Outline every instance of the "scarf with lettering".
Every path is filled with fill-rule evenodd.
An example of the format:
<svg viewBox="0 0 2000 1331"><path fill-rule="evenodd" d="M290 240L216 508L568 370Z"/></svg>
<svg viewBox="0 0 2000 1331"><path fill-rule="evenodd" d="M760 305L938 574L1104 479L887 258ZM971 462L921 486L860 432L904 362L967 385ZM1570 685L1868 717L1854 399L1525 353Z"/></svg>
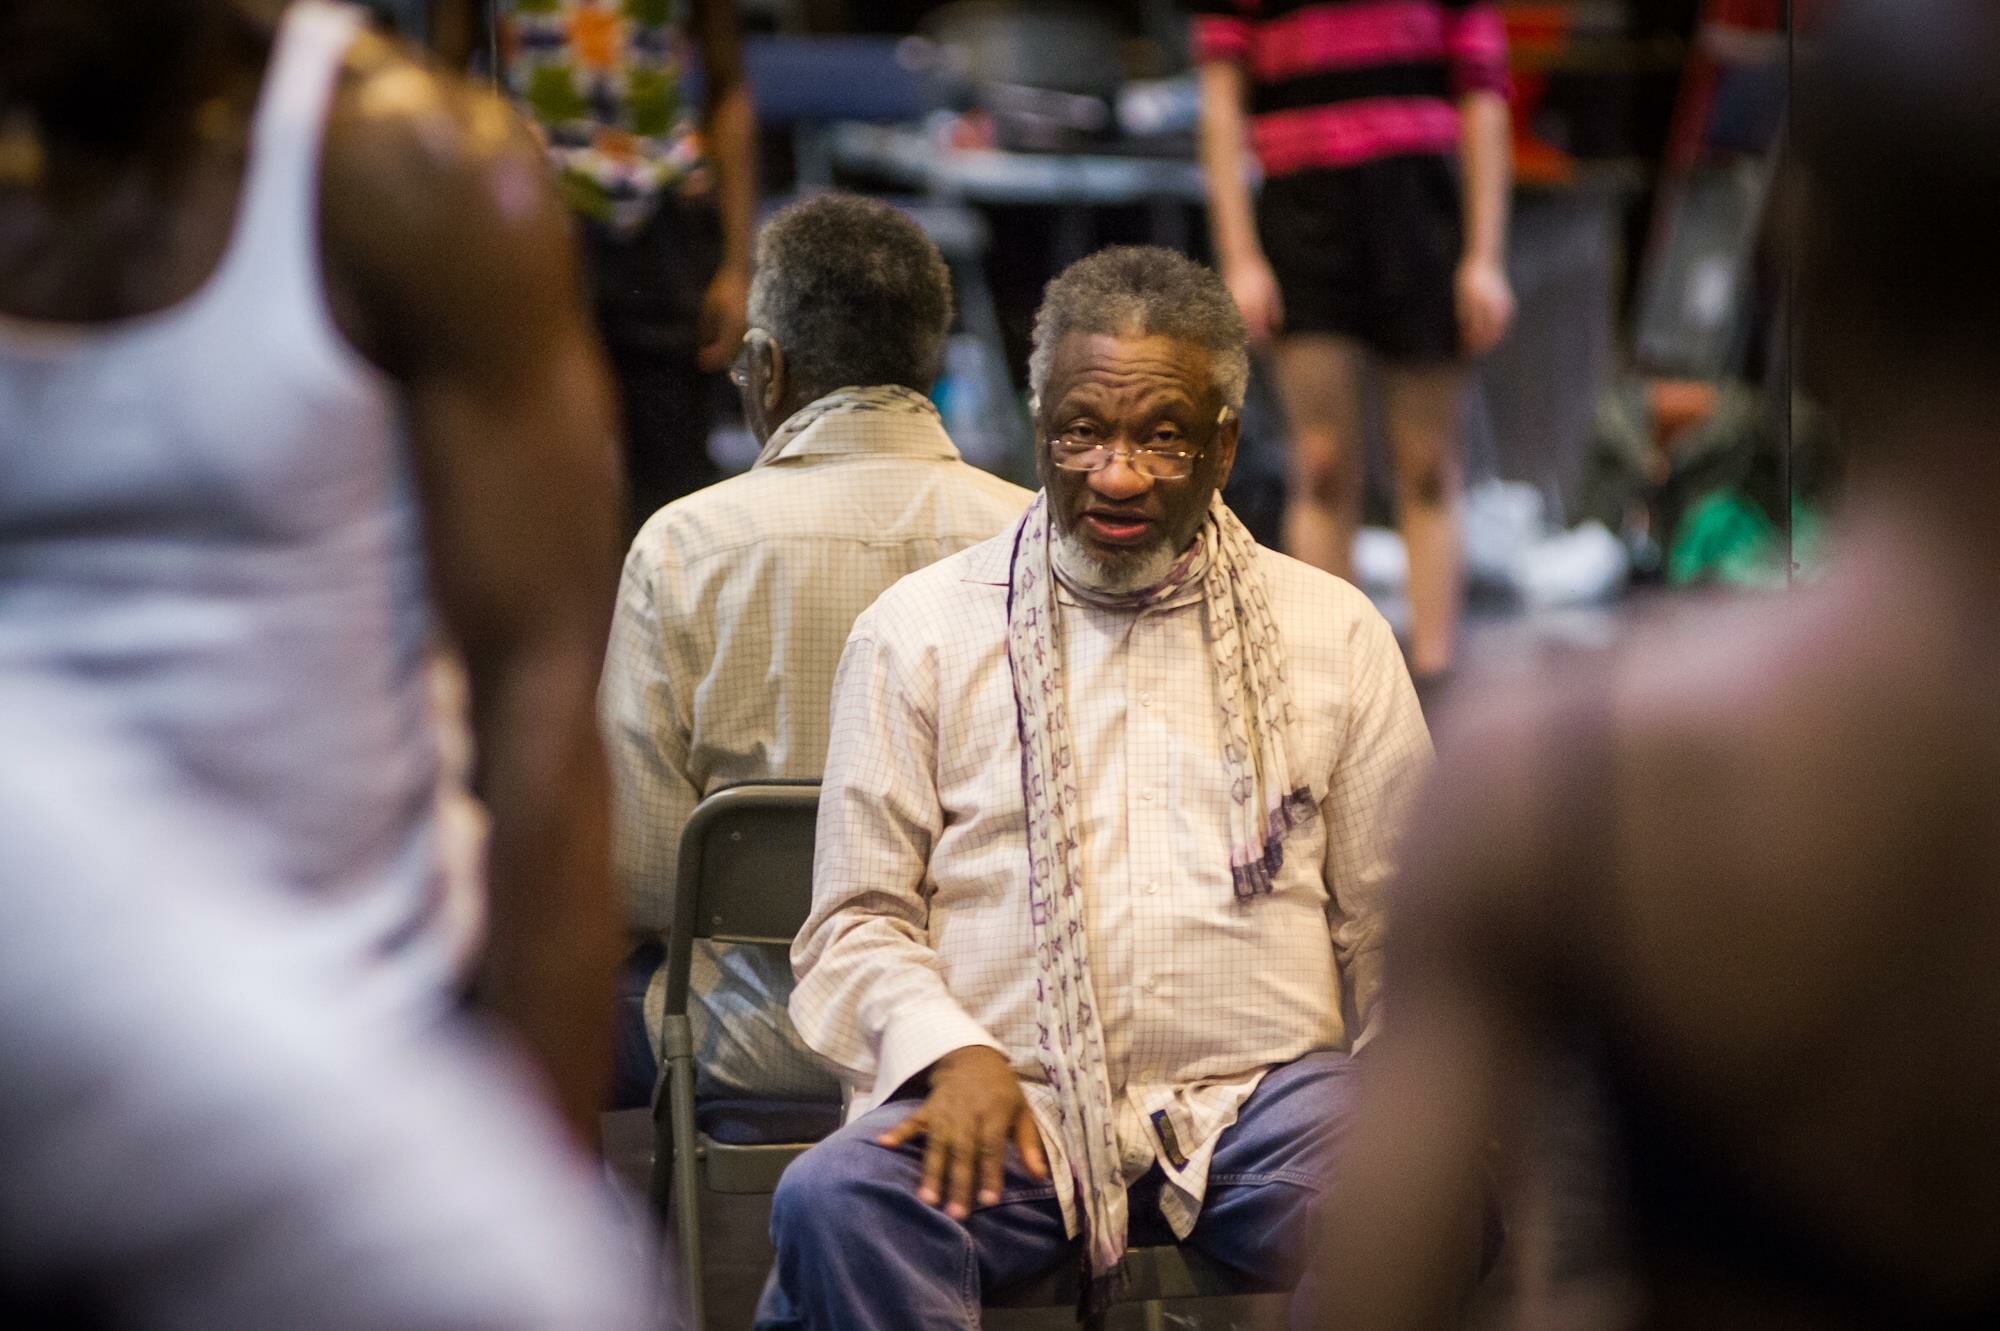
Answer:
<svg viewBox="0 0 2000 1331"><path fill-rule="evenodd" d="M1038 1059L1058 1104L1059 1129L1084 1223L1088 1271L1100 1292L1113 1279L1126 1246L1128 1213L1102 1029L1089 971L1079 839L1081 782L1090 778L1075 767L1051 543L1049 499L1044 491L1015 527L1007 601L1009 662L1016 704L1029 858L1029 897L1037 973ZM1071 593L1088 605L1136 611L1169 601L1199 580L1224 739L1222 758L1228 773L1230 872L1237 901L1268 893L1284 855L1284 838L1316 812L1310 794L1294 773L1286 740L1294 717L1283 649L1251 536L1217 495L1194 542L1157 587L1114 597L1071 586Z"/></svg>
<svg viewBox="0 0 2000 1331"><path fill-rule="evenodd" d="M773 463L792 441L826 417L857 412L882 412L938 416L938 409L928 396L913 389L892 384L884 385L843 387L821 397L799 409L778 426L763 445L752 467L760 467Z"/></svg>

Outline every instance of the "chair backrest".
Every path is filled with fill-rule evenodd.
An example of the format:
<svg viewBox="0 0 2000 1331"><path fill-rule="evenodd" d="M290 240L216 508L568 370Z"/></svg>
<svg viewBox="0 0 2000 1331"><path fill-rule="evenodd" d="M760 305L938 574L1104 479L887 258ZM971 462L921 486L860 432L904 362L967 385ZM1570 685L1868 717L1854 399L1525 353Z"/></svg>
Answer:
<svg viewBox="0 0 2000 1331"><path fill-rule="evenodd" d="M684 828L680 842L666 984L667 1012L685 1011L691 949L681 943L699 938L776 947L789 946L809 914L819 785L811 782L772 782L725 787L702 800Z"/></svg>

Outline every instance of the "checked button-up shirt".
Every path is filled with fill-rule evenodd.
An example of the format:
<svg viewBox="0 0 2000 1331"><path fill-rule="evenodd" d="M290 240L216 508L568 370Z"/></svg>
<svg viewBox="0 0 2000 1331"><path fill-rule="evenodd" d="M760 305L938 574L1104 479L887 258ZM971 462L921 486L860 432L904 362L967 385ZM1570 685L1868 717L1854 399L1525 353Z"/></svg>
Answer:
<svg viewBox="0 0 2000 1331"><path fill-rule="evenodd" d="M1322 815L1293 832L1272 894L1238 903L1230 882L1223 734L1199 591L1139 613L1063 603L1061 631L1082 794L1080 817L1087 939L1129 1178L1157 1163L1168 1177L1162 1210L1183 1237L1199 1212L1214 1144L1267 1071L1315 1049L1348 1047L1350 1016L1368 1022L1379 990L1382 901L1399 820L1432 752L1416 698L1390 627L1354 587L1273 551L1257 551L1284 643L1298 724L1290 742ZM867 1112L951 1049L982 1044L1004 1052L1025 1084L1073 1228L1073 1202L1050 1093L1039 1072L1021 766L1006 645L1007 535L902 580L858 619L837 673L818 833L814 911L794 946L793 1021L808 1044L841 1069L855 1092L852 1113Z"/></svg>

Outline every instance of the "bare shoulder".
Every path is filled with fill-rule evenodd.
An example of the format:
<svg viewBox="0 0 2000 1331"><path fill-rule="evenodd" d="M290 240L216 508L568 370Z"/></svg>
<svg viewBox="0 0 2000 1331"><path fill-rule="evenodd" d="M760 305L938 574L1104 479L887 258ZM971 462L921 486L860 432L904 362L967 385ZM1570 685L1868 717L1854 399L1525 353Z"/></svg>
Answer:
<svg viewBox="0 0 2000 1331"><path fill-rule="evenodd" d="M499 96L456 76L429 67L398 44L373 34L363 34L350 47L332 105L321 171L323 244L337 304L345 293L367 339L380 343L395 340L383 327L426 326L464 310L490 313L495 302L531 298L546 287L564 288L571 263L568 224L536 135Z"/></svg>
<svg viewBox="0 0 2000 1331"><path fill-rule="evenodd" d="M1821 585L1783 593L1695 596L1658 607L1641 617L1619 648L1615 693L1622 740L1635 759L1685 763L1737 754L1716 775L1736 770L1755 781L1756 756L1790 764L1808 760L1815 751L1840 747L1843 732L1873 729L1869 715L1884 719L1930 694L1923 662L1909 651L1912 639L1892 622L1899 610L1860 603L1845 588Z"/></svg>
<svg viewBox="0 0 2000 1331"><path fill-rule="evenodd" d="M1950 681L1927 674L1916 611L1830 586L1757 597L1694 596L1646 609L1613 651L1544 667L1497 687L1479 686L1441 732L1434 787L1408 838L1410 881L1401 902L1421 937L1463 942L1463 955L1519 957L1518 977L1571 973L1579 959L1595 959L1594 983L1634 996L1676 1029L1746 1031L1744 995L1759 993L1775 965L1793 975L1785 1004L1757 999L1775 1026L1835 1001L1838 983L1858 972L1818 969L1813 957L1863 950L1884 904L1906 890L1913 848L1935 833L1937 791L1970 788L1970 776L1949 783L1965 710L1948 706Z"/></svg>
<svg viewBox="0 0 2000 1331"><path fill-rule="evenodd" d="M1741 596L1719 593L1698 593L1646 604L1633 614L1618 647L1620 693L1635 714L1685 720L1745 708L1794 655L1789 646L1795 633L1796 609L1779 593L1759 593Z"/></svg>
<svg viewBox="0 0 2000 1331"><path fill-rule="evenodd" d="M1716 765L1725 755L1742 752L1771 706L1789 687L1802 652L1797 607L1782 598L1689 595L1635 605L1624 612L1615 645L1598 649L1544 650L1529 669L1515 667L1494 678L1468 673L1440 734L1440 766L1467 792L1507 787L1523 802L1509 815L1546 820L1549 806L1567 806L1582 819L1609 818L1615 793L1602 782L1614 765L1654 772L1663 764L1706 769L1709 778L1687 789L1712 791L1725 774ZM1601 798L1607 806L1589 811L1575 805ZM1598 770L1598 778L1578 779L1587 768Z"/></svg>
<svg viewBox="0 0 2000 1331"><path fill-rule="evenodd" d="M424 63L399 43L365 32L350 45L331 109L326 148L326 174L342 193L405 218L471 204L512 204L499 210L503 217L518 215L523 204L553 200L539 143L530 126L494 91ZM531 194L497 192L509 180L541 186Z"/></svg>

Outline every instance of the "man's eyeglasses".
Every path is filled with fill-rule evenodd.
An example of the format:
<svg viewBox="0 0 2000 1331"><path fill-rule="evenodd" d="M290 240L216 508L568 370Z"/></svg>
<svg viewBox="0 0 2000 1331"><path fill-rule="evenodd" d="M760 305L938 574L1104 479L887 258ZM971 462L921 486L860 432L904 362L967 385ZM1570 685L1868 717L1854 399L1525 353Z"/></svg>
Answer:
<svg viewBox="0 0 2000 1331"><path fill-rule="evenodd" d="M1092 434L1065 433L1049 442L1052 464L1066 471L1093 473L1108 467L1114 458L1122 456L1135 471L1154 480L1182 480L1191 475L1201 448L1179 448L1117 447ZM1231 409L1225 405L1216 418L1214 427L1218 428L1228 419Z"/></svg>
<svg viewBox="0 0 2000 1331"><path fill-rule="evenodd" d="M1197 452L1192 450L1120 447L1104 444L1092 439L1079 439L1063 436L1049 442L1053 465L1063 470L1087 473L1100 471L1109 465L1115 456L1123 456L1131 467L1142 475L1158 480L1180 480L1191 476Z"/></svg>

